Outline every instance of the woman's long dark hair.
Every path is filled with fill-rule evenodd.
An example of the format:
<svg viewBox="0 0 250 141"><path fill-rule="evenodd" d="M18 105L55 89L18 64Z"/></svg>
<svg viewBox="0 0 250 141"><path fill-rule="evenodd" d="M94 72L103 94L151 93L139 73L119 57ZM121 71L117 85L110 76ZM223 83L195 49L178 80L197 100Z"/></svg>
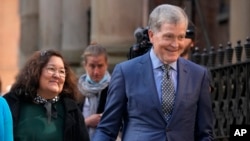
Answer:
<svg viewBox="0 0 250 141"><path fill-rule="evenodd" d="M61 58L63 61L66 72L65 82L61 93L60 96L64 96L69 97L75 100L77 100L79 95L79 92L77 86L77 80L75 75L70 67L59 52L54 50L47 50L43 51L36 51L28 60L17 76L16 81L12 86L10 91L13 92L19 96L23 97L27 100L32 100L36 97L38 88L39 88L39 82L42 70L47 64L52 56L56 56Z"/></svg>

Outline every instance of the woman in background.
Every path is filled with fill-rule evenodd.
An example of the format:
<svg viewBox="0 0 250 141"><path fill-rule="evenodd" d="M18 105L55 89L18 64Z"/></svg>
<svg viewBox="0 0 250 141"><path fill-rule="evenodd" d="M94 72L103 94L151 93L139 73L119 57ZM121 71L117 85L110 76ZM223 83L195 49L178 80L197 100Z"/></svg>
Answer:
<svg viewBox="0 0 250 141"><path fill-rule="evenodd" d="M83 66L84 68L86 73L80 76L78 83L78 87L83 97L79 105L82 112L82 114L85 118L85 122L88 129L89 134L90 138L91 139L95 131L95 129L99 122L103 111L105 106L108 88L108 85L110 81L110 75L107 69L108 69L108 57L106 49L99 44L95 43L91 43L85 50L82 56L83 58Z"/></svg>

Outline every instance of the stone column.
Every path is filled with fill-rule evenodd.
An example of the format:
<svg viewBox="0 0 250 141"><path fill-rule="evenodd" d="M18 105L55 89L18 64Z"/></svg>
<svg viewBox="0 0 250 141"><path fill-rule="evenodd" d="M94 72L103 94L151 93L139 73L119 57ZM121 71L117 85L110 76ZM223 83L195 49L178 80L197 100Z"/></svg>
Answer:
<svg viewBox="0 0 250 141"><path fill-rule="evenodd" d="M126 56L130 48L136 41L133 34L135 29L140 26L144 26L145 20L144 14L145 8L143 8L143 5L146 5L144 0L102 0L104 1L96 0L91 0L91 36L90 40L95 41L101 44L106 47L110 56L109 61L110 66L109 69L112 70L114 65L122 61L127 60Z"/></svg>
<svg viewBox="0 0 250 141"><path fill-rule="evenodd" d="M250 1L248 0L240 0L234 1L236 0L230 0L230 21L229 27L230 33L229 37L232 44L232 47L234 47L237 45L237 41L240 39L243 46L246 41L246 37L249 37L250 35L250 19L248 16L250 12L249 5L250 7ZM245 53L243 48L243 58L245 58ZM235 59L233 59L234 63L235 61ZM235 54L234 57L235 58Z"/></svg>
<svg viewBox="0 0 250 141"><path fill-rule="evenodd" d="M29 56L36 50L38 50L38 32L39 34L38 27L38 2L39 4L38 0L20 0L19 3L20 23L20 45L19 62L19 66L22 67Z"/></svg>
<svg viewBox="0 0 250 141"><path fill-rule="evenodd" d="M39 45L40 49L55 49L60 50L61 46L62 28L62 0L39 0L39 38Z"/></svg>
<svg viewBox="0 0 250 141"><path fill-rule="evenodd" d="M88 42L88 12L90 5L90 0L63 0L62 15L62 20L63 24L62 31L62 50L63 54L70 63L72 66L77 65L79 65L81 60L81 55L84 49L87 46Z"/></svg>

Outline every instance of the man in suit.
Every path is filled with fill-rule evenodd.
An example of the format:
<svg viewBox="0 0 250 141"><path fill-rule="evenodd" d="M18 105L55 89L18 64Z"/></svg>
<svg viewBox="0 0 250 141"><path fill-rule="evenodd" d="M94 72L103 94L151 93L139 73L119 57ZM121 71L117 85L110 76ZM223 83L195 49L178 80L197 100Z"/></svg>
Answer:
<svg viewBox="0 0 250 141"><path fill-rule="evenodd" d="M122 124L122 141L209 141L213 140L212 131L212 113L211 100L209 90L209 83L207 69L180 57L182 44L185 37L188 21L187 15L180 7L164 4L155 8L150 15L149 20L149 29L148 33L150 40L153 45L150 51L143 55L116 65L111 77L111 82L109 86L107 101L105 109L100 122L98 125L93 141L115 141L119 130ZM166 86L162 86L162 82L166 83L166 79L169 85L167 88L173 87L170 92L165 90ZM163 71L162 66L171 66L167 73ZM163 105L169 105L167 108ZM171 97L165 98L166 95Z"/></svg>

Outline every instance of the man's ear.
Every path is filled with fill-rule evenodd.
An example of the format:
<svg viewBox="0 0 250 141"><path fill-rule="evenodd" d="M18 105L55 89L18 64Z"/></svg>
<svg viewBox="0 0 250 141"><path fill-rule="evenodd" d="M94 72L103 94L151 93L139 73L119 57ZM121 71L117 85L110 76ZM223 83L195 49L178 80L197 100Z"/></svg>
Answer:
<svg viewBox="0 0 250 141"><path fill-rule="evenodd" d="M153 42L153 39L154 33L150 28L148 31L148 35L150 42Z"/></svg>

